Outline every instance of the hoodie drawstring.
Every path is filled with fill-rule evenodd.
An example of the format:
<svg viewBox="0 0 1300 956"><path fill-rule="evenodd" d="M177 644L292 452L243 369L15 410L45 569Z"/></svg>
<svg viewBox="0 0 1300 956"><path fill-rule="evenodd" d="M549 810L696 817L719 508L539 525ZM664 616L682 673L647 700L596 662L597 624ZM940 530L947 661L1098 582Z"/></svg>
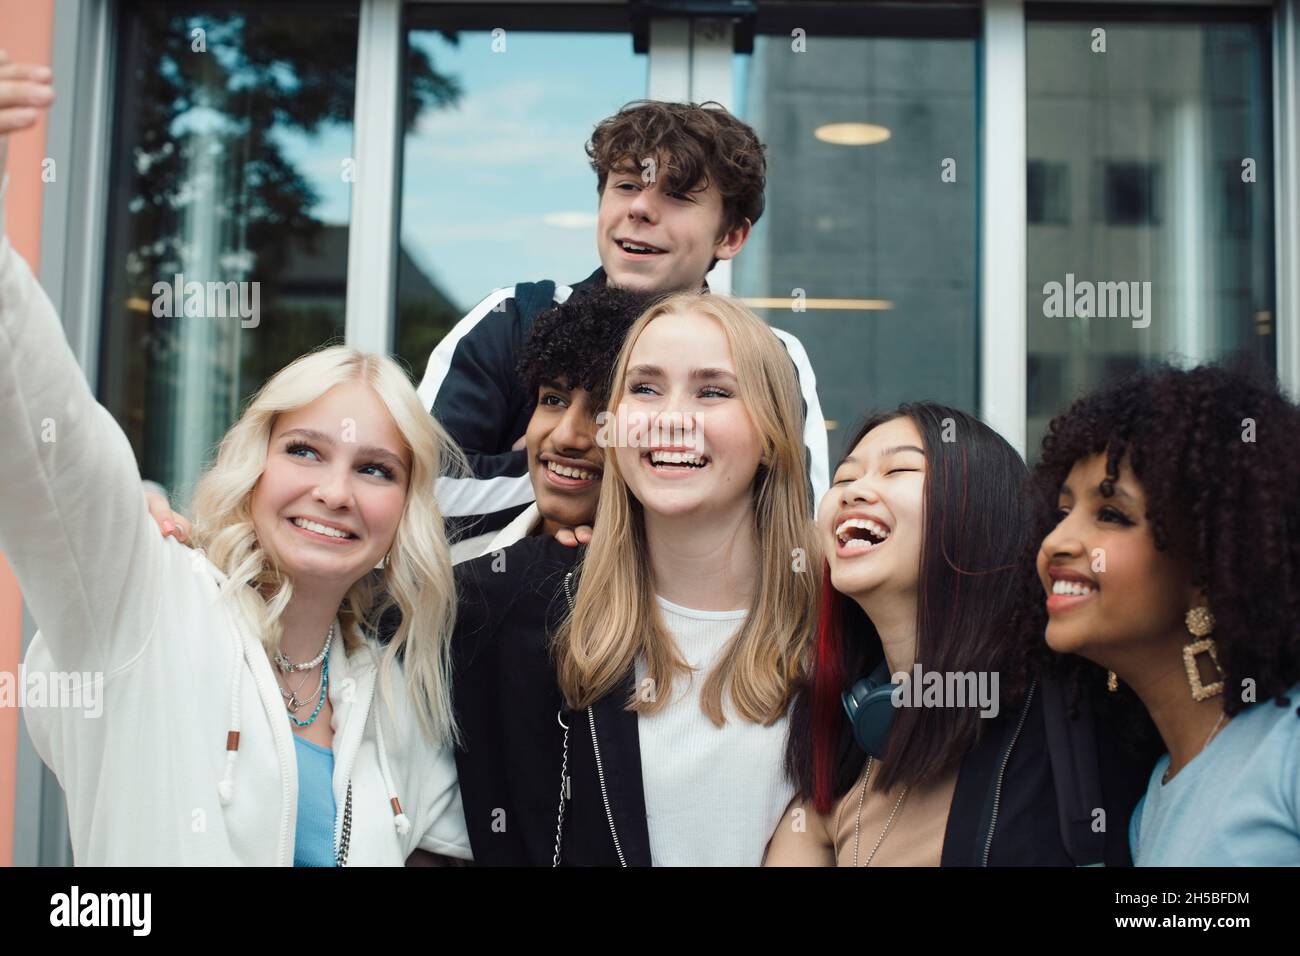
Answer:
<svg viewBox="0 0 1300 956"><path fill-rule="evenodd" d="M230 697L231 703L230 729L227 734L225 765L222 778L218 785L219 800L222 806L228 806L233 798L234 790L234 768L238 753L240 737L240 695L243 673L243 652L242 641L237 635L234 641L234 657L231 692Z"/></svg>
<svg viewBox="0 0 1300 956"><path fill-rule="evenodd" d="M222 806L227 806L232 802L234 791L234 770L240 742L240 699L243 671L243 649L241 640L234 641L234 670L230 695L231 705L230 728L227 735L225 765L223 775L218 785L218 794ZM404 837L412 830L410 820L403 811L400 800L392 781L382 723L379 713L375 712L373 716L376 729L377 753L383 782L388 794L397 832Z"/></svg>
<svg viewBox="0 0 1300 956"><path fill-rule="evenodd" d="M393 784L387 756L384 733L382 727L382 721L379 713L375 711L374 716L376 727L378 756L382 778L390 799L390 805L394 814L394 823L398 833L404 836L410 832L411 826L409 819L403 812L399 799Z"/></svg>

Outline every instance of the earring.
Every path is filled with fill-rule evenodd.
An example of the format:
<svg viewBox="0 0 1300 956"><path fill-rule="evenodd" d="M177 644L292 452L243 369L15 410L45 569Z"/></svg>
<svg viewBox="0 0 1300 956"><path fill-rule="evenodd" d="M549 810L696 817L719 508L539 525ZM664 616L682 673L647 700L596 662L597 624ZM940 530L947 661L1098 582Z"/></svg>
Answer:
<svg viewBox="0 0 1300 956"><path fill-rule="evenodd" d="M1118 681L1116 673L1112 670L1107 671L1107 690L1111 693L1116 693L1118 689Z"/></svg>
<svg viewBox="0 0 1300 956"><path fill-rule="evenodd" d="M391 552L386 552L379 562L375 567L375 570L381 570L385 569L389 561Z"/></svg>
<svg viewBox="0 0 1300 956"><path fill-rule="evenodd" d="M1222 693L1224 689L1223 672L1217 657L1217 647L1214 640L1208 636L1214 632L1215 620L1208 607L1200 606L1188 610L1185 620L1186 628L1193 637L1198 639L1184 645L1183 654L1186 671L1192 695L1195 700L1200 701ZM1220 679L1206 686L1202 681L1196 657L1200 653L1208 653L1215 669L1220 674Z"/></svg>

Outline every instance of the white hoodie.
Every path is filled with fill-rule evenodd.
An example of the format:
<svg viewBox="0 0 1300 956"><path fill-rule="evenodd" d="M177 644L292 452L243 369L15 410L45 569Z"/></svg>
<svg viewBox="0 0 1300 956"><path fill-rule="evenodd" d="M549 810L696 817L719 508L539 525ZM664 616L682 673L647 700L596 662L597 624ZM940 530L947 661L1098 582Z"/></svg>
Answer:
<svg viewBox="0 0 1300 956"><path fill-rule="evenodd" d="M24 665L27 682L69 672L92 674L82 702L95 698L95 707L26 704L25 717L36 748L65 790L75 863L83 865L292 865L299 784L292 732L268 655L243 614L217 591L224 576L200 553L161 537L144 504L134 453L112 416L95 401L72 354L52 305L6 237L0 237L0 435L0 549L12 565L41 633L33 640ZM464 859L471 856L451 750L425 741L399 675L390 720L376 688L378 650L370 643L348 655L337 642L330 663L337 852L349 782L353 789L349 865L401 865L416 847Z"/></svg>

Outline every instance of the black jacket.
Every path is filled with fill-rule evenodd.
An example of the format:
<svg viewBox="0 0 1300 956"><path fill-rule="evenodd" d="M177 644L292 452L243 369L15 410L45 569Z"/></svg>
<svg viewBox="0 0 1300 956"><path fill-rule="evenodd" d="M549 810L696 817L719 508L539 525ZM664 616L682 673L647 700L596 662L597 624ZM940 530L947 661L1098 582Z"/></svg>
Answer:
<svg viewBox="0 0 1300 956"><path fill-rule="evenodd" d="M651 863L640 758L637 715L624 708L634 686L631 672L621 688L582 712L566 711L558 690L548 641L567 612L566 576L577 567L583 550L565 547L548 536L536 536L456 568L460 610L452 648L454 703L464 740L456 755L462 798L475 861L482 865L553 865L564 766L569 783L560 842L560 862L566 865L647 866ZM1126 823L1149 778L1150 763L1122 758L1111 734L1099 731L1089 711L1069 721L1064 695L1053 681L1041 680L1021 706L996 717L960 767L945 836L941 865L1129 865ZM1104 820L1104 830L1096 831L1093 820Z"/></svg>
<svg viewBox="0 0 1300 956"><path fill-rule="evenodd" d="M947 824L941 860L943 866L1014 866L1131 865L1127 839L1128 819L1149 778L1150 763L1123 758L1110 736L1100 747L1090 713L1070 721L1064 695L1054 681L1039 681L1020 708L997 719L961 764ZM623 687L571 719L567 762L572 776L572 798L565 817L561 859L564 864L622 866L651 864L639 754L637 716L622 706L634 690L630 674Z"/></svg>
<svg viewBox="0 0 1300 956"><path fill-rule="evenodd" d="M527 537L500 552L456 565L458 612L452 644L453 706L463 739L456 756L461 795L475 862L484 865L551 865L560 792L564 733L556 718L562 706L548 640L566 614L563 579L579 557L578 549L568 548L547 535Z"/></svg>
<svg viewBox="0 0 1300 956"><path fill-rule="evenodd" d="M1038 679L1019 708L999 716L962 761L949 815L941 859L941 866L1132 865L1127 842L1127 821L1149 778L1150 763L1124 755L1114 734L1102 731L1088 708L1071 720L1064 688L1052 678Z"/></svg>

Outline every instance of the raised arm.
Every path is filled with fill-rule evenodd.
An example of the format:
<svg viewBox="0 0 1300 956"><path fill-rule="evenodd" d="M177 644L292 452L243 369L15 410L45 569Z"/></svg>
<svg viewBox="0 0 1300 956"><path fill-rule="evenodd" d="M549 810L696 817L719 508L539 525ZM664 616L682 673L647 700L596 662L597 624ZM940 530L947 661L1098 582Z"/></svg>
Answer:
<svg viewBox="0 0 1300 956"><path fill-rule="evenodd" d="M161 590L158 581L163 545L147 515L135 459L126 437L108 412L97 404L68 345L58 316L25 262L12 248L7 235L0 237L0 433L6 440L0 461L0 547L14 569L25 598L59 668L109 672L131 658L148 637ZM5 134L35 122L33 86L49 88L48 74L0 61L0 162L3 166ZM0 186L0 221L8 182Z"/></svg>

